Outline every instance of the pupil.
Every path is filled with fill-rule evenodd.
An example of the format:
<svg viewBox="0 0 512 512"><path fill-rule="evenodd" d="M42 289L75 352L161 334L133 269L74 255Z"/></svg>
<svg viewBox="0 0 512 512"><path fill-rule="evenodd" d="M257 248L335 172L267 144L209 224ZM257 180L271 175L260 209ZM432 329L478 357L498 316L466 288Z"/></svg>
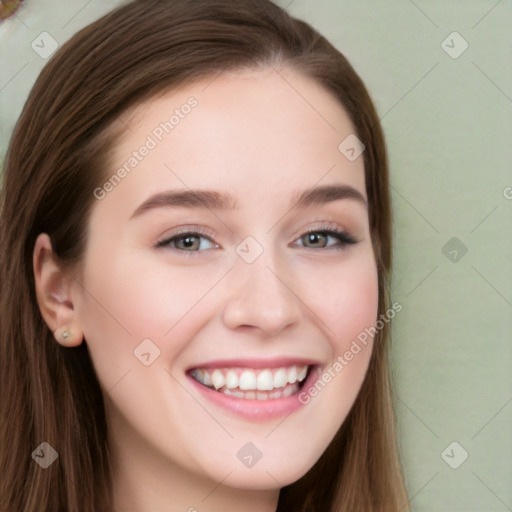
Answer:
<svg viewBox="0 0 512 512"><path fill-rule="evenodd" d="M308 242L314 245L314 244L318 244L322 242L321 237L322 239L323 235L315 233L312 233L308 235Z"/></svg>
<svg viewBox="0 0 512 512"><path fill-rule="evenodd" d="M183 243L183 244L186 248L190 248L194 246L196 239L197 238L193 237L188 236L182 239Z"/></svg>

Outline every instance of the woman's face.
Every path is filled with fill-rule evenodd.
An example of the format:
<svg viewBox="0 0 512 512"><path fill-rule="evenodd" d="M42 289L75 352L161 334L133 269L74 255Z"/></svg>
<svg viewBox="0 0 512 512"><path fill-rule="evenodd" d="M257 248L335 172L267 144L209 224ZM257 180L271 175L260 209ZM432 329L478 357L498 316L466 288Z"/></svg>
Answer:
<svg viewBox="0 0 512 512"><path fill-rule="evenodd" d="M74 306L104 394L115 462L119 470L150 474L157 465L160 475L172 472L219 481L228 486L252 490L278 488L297 480L318 460L347 416L362 383L372 350L371 340L350 358L344 357L359 333L376 321L378 301L377 271L370 238L363 160L341 144L355 130L338 101L315 82L294 71L269 69L222 74L150 100L119 119L126 127L113 152L103 188L96 189L81 280Z"/></svg>

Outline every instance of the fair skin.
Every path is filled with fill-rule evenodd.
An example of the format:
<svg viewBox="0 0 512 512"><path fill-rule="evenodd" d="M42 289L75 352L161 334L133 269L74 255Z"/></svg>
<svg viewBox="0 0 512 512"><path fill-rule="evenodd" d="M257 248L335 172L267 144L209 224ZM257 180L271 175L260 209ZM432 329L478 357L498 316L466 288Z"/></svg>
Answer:
<svg viewBox="0 0 512 512"><path fill-rule="evenodd" d="M232 367L238 376L247 367L257 376L264 368L291 367L294 362L315 366L315 381L337 356L344 354L362 330L376 321L378 300L377 272L370 236L362 156L351 162L340 153L337 145L355 130L337 100L314 81L289 68L270 68L223 73L151 99L122 117L128 128L114 149L108 179L174 110L195 96L198 105L102 200L94 200L83 266L72 278L57 265L48 236L40 234L33 254L39 308L58 342L68 346L86 342L104 394L114 469L115 511L272 512L276 507L280 488L302 477L320 457L347 416L365 376L371 352L371 342L308 403L281 413L272 413L268 397L250 418L210 397L220 395L192 379L189 370L221 361L223 367ZM209 189L234 196L239 209L218 209L213 206L156 206L134 215L137 208L155 193ZM320 186L350 186L364 198L346 197L292 208L295 194ZM160 350L160 356L146 367L133 353L145 338ZM236 249L248 235L259 244L263 252L249 264ZM357 243L343 245L335 236L321 234L327 229L345 230ZM156 247L157 243L200 229L205 234ZM261 459L250 467L241 461L255 454L249 442L261 452ZM256 403L256 399L222 396L230 401ZM65 341L58 332L65 327L73 334ZM254 255L258 245L241 246Z"/></svg>

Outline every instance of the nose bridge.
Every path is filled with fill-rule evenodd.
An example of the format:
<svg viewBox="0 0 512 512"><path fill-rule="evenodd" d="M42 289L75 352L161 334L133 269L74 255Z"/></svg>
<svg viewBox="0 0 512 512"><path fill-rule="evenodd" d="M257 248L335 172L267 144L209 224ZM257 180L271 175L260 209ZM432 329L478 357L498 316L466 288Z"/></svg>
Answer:
<svg viewBox="0 0 512 512"><path fill-rule="evenodd" d="M244 258L243 253L239 253L236 259L235 266L230 276L228 299L224 311L224 320L227 325L232 328L239 326L252 326L273 334L296 322L300 317L300 307L297 296L289 288L286 269L286 265L270 247L265 247L254 261Z"/></svg>

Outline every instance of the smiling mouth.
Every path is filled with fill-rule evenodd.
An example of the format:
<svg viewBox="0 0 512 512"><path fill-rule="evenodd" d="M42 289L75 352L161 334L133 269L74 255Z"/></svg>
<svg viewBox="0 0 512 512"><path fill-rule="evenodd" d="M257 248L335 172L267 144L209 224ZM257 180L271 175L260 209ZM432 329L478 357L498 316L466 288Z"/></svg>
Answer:
<svg viewBox="0 0 512 512"><path fill-rule="evenodd" d="M288 397L299 392L311 371L313 365L292 365L275 368L266 368L256 369L239 367L229 368L194 368L189 373L192 378L201 384L213 390L226 395L251 400L270 400Z"/></svg>

